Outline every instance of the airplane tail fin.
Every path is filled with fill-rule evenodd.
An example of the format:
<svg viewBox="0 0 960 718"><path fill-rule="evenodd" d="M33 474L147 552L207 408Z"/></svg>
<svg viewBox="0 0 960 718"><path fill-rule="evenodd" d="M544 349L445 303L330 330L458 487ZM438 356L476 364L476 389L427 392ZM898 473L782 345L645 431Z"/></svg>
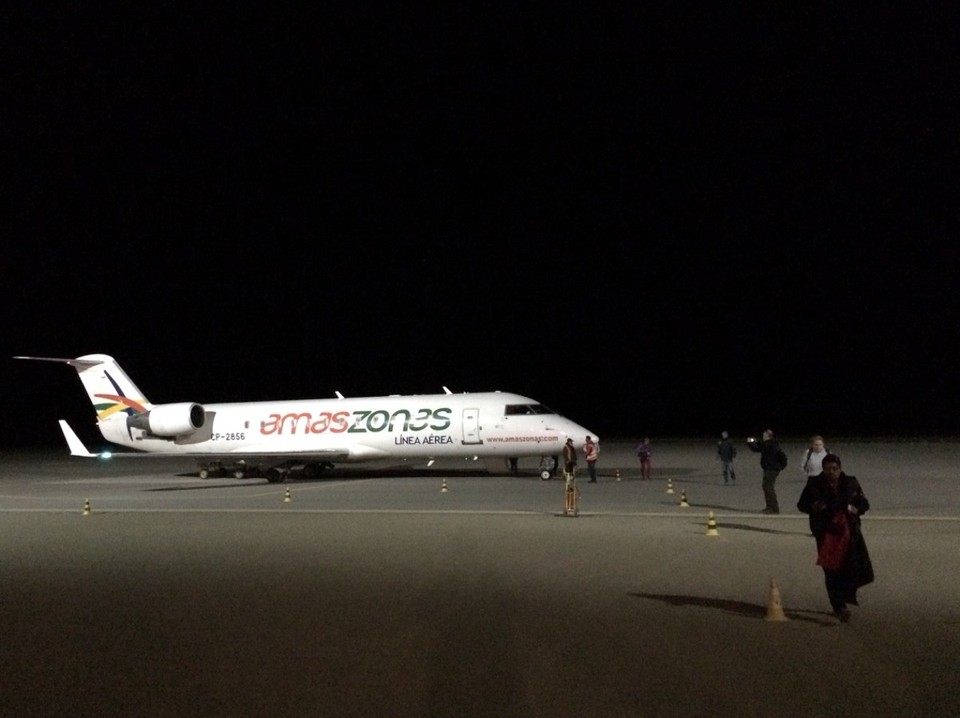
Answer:
<svg viewBox="0 0 960 718"><path fill-rule="evenodd" d="M91 354L72 359L18 356L13 358L63 363L75 368L97 413L98 419L102 421L118 413L124 413L130 416L147 412L152 405L111 356L103 354Z"/></svg>

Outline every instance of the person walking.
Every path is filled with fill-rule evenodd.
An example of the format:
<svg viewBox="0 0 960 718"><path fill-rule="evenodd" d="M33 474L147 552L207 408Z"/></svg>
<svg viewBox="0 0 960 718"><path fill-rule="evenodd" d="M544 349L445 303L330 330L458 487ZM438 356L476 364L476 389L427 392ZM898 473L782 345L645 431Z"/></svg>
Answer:
<svg viewBox="0 0 960 718"><path fill-rule="evenodd" d="M841 460L837 455L828 453L822 462L822 473L809 477L797 504L797 509L809 515L809 527L816 541L818 554L817 563L823 569L826 589L832 609L840 621L846 624L850 619L849 605L858 606L857 589L874 581L873 568L861 530L860 517L869 510L870 505L857 479L842 472Z"/></svg>
<svg viewBox="0 0 960 718"><path fill-rule="evenodd" d="M585 438L585 444L583 448L589 476L589 483L597 483L596 465L599 454L599 447L589 435Z"/></svg>
<svg viewBox="0 0 960 718"><path fill-rule="evenodd" d="M754 437L749 437L747 441L750 449L761 454L760 464L763 471L762 487L766 504L763 514L780 514L775 485L776 480L779 474L787 465L787 457L774 438L773 430L767 429L762 433L762 439L759 443Z"/></svg>
<svg viewBox="0 0 960 718"><path fill-rule="evenodd" d="M651 469L652 447L649 438L645 438L637 447L636 451L641 470L641 478L648 481L651 477Z"/></svg>
<svg viewBox="0 0 960 718"><path fill-rule="evenodd" d="M822 462L829 452L825 447L823 436L815 435L810 438L807 450L804 451L801 464L801 469L807 477L816 476L820 474L822 470Z"/></svg>
<svg viewBox="0 0 960 718"><path fill-rule="evenodd" d="M564 469L565 479L568 481L573 480L577 465L577 453L572 438L567 438L562 453L564 464Z"/></svg>
<svg viewBox="0 0 960 718"><path fill-rule="evenodd" d="M735 484L736 478L734 463L734 459L737 453L736 448L730 439L727 431L721 432L721 439L718 443L717 454L721 463L723 479L725 485L731 482Z"/></svg>

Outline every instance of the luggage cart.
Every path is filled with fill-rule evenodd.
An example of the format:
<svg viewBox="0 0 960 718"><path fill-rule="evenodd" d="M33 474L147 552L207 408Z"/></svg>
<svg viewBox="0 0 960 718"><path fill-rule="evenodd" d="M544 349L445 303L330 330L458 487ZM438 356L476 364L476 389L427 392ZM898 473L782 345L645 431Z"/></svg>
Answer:
<svg viewBox="0 0 960 718"><path fill-rule="evenodd" d="M577 517L579 514L579 507L580 491L572 474L565 474L565 504L564 515L567 516Z"/></svg>

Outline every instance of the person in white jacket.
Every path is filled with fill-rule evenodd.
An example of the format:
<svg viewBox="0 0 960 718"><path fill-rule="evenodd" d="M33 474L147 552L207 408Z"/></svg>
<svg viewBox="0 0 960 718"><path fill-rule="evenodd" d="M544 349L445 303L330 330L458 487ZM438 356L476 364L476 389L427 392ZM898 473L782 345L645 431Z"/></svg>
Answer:
<svg viewBox="0 0 960 718"><path fill-rule="evenodd" d="M825 456L830 452L825 448L823 436L815 435L810 438L809 442L808 449L804 451L801 460L800 467L806 477L818 476L822 471L822 462Z"/></svg>

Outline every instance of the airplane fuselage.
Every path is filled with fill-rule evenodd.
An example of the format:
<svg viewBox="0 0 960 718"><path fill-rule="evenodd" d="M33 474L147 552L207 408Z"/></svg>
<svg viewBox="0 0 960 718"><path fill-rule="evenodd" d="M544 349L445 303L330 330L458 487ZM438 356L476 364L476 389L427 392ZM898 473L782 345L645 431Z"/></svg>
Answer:
<svg viewBox="0 0 960 718"><path fill-rule="evenodd" d="M111 442L137 450L169 453L238 455L249 454L328 454L337 461L362 461L384 457L415 458L471 455L482 456L520 456L558 454L568 436L580 447L588 431L527 397L508 393L492 392L486 393L417 395L319 400L251 402L203 405L206 420L200 429L174 437L158 438L141 429L130 428L122 414L99 421L102 434Z"/></svg>

